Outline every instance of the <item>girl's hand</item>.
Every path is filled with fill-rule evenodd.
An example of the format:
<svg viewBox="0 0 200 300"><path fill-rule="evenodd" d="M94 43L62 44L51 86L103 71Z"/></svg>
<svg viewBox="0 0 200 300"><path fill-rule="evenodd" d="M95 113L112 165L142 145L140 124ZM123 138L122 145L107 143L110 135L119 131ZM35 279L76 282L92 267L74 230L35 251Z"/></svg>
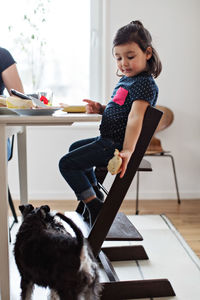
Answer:
<svg viewBox="0 0 200 300"><path fill-rule="evenodd" d="M102 112L102 105L98 102L93 101L88 99L83 99L84 102L87 102L86 109L86 113L91 114L101 114Z"/></svg>
<svg viewBox="0 0 200 300"><path fill-rule="evenodd" d="M120 178L122 178L124 175L126 171L128 163L132 154L132 152L127 150L122 150L119 154L119 155L122 159L122 164L120 170L119 169L120 174Z"/></svg>

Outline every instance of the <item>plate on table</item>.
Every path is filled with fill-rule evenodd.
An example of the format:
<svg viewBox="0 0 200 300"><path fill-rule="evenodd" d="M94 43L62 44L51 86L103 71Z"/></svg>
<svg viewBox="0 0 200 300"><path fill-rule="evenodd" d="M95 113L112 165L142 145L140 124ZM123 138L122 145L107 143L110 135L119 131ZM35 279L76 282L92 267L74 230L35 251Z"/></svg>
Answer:
<svg viewBox="0 0 200 300"><path fill-rule="evenodd" d="M17 113L6 107L0 107L0 115L17 115Z"/></svg>
<svg viewBox="0 0 200 300"><path fill-rule="evenodd" d="M70 105L63 107L62 111L70 113L85 113L86 111L86 109L84 105Z"/></svg>
<svg viewBox="0 0 200 300"><path fill-rule="evenodd" d="M56 111L62 109L60 108L51 108L39 109L35 108L37 109L9 109L11 110L19 115L34 116L49 116L56 112Z"/></svg>

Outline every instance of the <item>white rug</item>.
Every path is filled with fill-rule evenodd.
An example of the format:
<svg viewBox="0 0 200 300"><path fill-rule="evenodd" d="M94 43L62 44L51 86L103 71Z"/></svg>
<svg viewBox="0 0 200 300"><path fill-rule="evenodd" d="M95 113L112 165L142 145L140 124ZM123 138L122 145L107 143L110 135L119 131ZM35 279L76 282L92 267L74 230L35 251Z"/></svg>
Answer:
<svg viewBox="0 0 200 300"><path fill-rule="evenodd" d="M141 261L116 262L113 264L118 275L121 280L129 280L152 279L167 278L170 282L176 294L176 297L154 298L158 300L164 299L167 300L200 300L200 260L191 249L171 223L164 215L138 215L129 216L130 220L142 235L145 241L140 242L105 242L104 246L119 245L125 245L136 244L143 245L149 257L149 260ZM14 261L12 245L14 241L19 225L15 224L11 232L12 238L12 243L10 246L10 262L11 284L11 300L20 300L20 278ZM43 300L47 299L47 290L36 286L34 293L33 300ZM101 272L102 281L105 281L105 275Z"/></svg>

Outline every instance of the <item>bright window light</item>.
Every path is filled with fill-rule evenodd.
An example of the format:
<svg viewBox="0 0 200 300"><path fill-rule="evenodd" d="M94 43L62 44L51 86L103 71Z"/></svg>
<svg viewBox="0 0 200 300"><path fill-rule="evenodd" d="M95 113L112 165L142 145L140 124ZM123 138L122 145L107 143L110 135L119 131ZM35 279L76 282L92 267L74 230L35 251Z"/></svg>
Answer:
<svg viewBox="0 0 200 300"><path fill-rule="evenodd" d="M89 98L89 80L90 58L90 0L76 0L72 1L60 0L22 0L18 1L8 0L4 4L4 12L1 17L1 47L7 48L11 53L16 61L17 65L26 93L34 93L40 90L50 89L53 93L54 104L60 102L81 104L83 98Z"/></svg>

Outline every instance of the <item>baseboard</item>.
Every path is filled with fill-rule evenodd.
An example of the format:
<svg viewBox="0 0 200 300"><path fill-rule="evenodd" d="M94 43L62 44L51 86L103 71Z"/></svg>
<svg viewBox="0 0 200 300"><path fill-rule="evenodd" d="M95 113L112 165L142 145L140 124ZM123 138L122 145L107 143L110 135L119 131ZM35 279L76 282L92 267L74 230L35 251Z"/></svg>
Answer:
<svg viewBox="0 0 200 300"><path fill-rule="evenodd" d="M144 214L148 213L153 214L181 213L190 213L188 212L194 213L194 209L197 210L200 208L200 198L196 199L185 199L181 201L181 205L178 204L177 200L167 200L163 199L155 200L139 200L139 210L140 214ZM30 200L29 203L36 207L43 205L49 205L51 209L62 212L69 211L73 211L76 209L78 202L75 200L47 200ZM131 200L124 200L120 208L120 212L121 211L128 215L135 214L136 204L135 200L129 201ZM20 212L18 208L20 204L20 200L13 200L16 210L17 214L20 215Z"/></svg>
<svg viewBox="0 0 200 300"><path fill-rule="evenodd" d="M70 191L60 192L55 191L45 192L42 191L38 192L31 192L30 190L29 195L29 199L34 200L41 200L39 199L48 200L56 200L58 199L63 201L67 200L75 199L75 197L74 193ZM146 200L153 200L151 199L158 200L162 199L169 200L176 200L177 198L176 192L161 191L153 192L147 192L149 191L143 192L141 191L139 195L139 199ZM200 199L200 191L193 192L189 191L181 191L180 194L180 198L183 199ZM127 194L126 196L126 200L131 200L136 199L136 195L135 191L130 190ZM19 200L19 193L15 192L16 191L11 191L13 199Z"/></svg>

